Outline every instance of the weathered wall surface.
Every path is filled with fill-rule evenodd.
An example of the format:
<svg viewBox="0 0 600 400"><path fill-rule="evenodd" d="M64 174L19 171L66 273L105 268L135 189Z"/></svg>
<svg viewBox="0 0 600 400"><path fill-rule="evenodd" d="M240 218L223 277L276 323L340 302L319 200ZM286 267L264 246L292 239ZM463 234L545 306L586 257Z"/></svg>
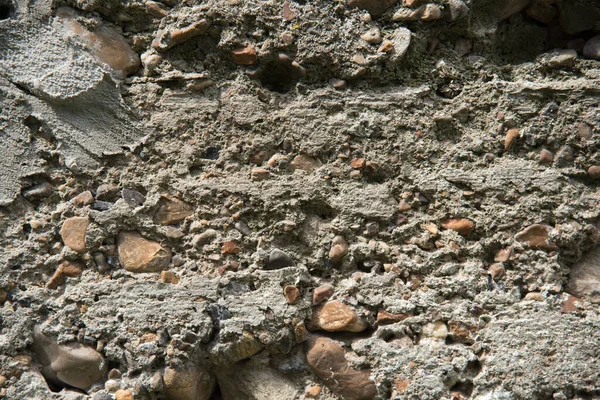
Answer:
<svg viewBox="0 0 600 400"><path fill-rule="evenodd" d="M600 3L590 0L355 0L333 1L70 0L62 1L0 0L0 395L8 399L178 400L405 399L600 399L600 258L598 254L600 201Z"/></svg>

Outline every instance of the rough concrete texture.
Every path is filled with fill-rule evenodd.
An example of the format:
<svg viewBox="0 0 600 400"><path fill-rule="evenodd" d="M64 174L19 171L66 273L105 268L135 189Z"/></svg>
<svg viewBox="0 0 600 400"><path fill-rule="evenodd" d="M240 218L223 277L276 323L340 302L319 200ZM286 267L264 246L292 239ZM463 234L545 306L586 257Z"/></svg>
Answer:
<svg viewBox="0 0 600 400"><path fill-rule="evenodd" d="M390 399L600 399L600 255L600 155L600 50L600 3L592 0L284 0L245 1L233 0L0 0L0 396L9 399L135 400Z"/></svg>

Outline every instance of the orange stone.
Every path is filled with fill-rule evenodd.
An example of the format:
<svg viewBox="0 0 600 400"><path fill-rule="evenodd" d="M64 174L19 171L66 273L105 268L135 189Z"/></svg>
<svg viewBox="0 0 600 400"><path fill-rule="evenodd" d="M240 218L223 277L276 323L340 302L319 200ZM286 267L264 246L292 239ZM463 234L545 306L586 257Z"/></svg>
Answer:
<svg viewBox="0 0 600 400"><path fill-rule="evenodd" d="M86 250L86 242L85 244L86 231L90 221L88 217L71 217L64 222L60 232L63 242L71 249L79 253L84 253Z"/></svg>
<svg viewBox="0 0 600 400"><path fill-rule="evenodd" d="M365 165L365 159L363 158L355 158L351 160L351 167L355 169L360 169L364 167Z"/></svg>
<svg viewBox="0 0 600 400"><path fill-rule="evenodd" d="M558 248L555 243L549 241L549 236L553 229L553 228L547 225L537 224L533 224L515 235L515 239L520 242L525 243L532 249L548 251L557 250Z"/></svg>
<svg viewBox="0 0 600 400"><path fill-rule="evenodd" d="M167 247L163 247L160 243L144 238L138 231L123 231L118 234L117 242L119 258L122 265L125 270L136 273L147 272L156 272L161 271L167 268L171 259L171 250Z"/></svg>
<svg viewBox="0 0 600 400"><path fill-rule="evenodd" d="M405 314L396 314L390 313L384 310L379 310L377 314L377 321L379 325L384 325L399 322L409 317L411 315Z"/></svg>
<svg viewBox="0 0 600 400"><path fill-rule="evenodd" d="M92 193L88 190L81 193L74 198L72 199L72 203L76 206L81 207L87 205L92 204L94 200Z"/></svg>
<svg viewBox="0 0 600 400"><path fill-rule="evenodd" d="M570 295L569 294L567 298L563 303L563 304L561 308L561 313L569 313L578 312L578 309L574 303L580 301L580 299L574 296Z"/></svg>
<svg viewBox="0 0 600 400"><path fill-rule="evenodd" d="M228 242L223 243L221 250L222 255L223 254L238 254L241 250L241 249L235 242L231 241L226 241Z"/></svg>
<svg viewBox="0 0 600 400"><path fill-rule="evenodd" d="M292 304L296 302L301 298L301 294L298 288L294 286L289 285L284 287L284 295L286 299L286 301L290 304Z"/></svg>
<svg viewBox="0 0 600 400"><path fill-rule="evenodd" d="M83 270L84 266L82 263L74 261L63 261L59 266L53 275L50 279L46 284L46 287L50 289L55 289L59 286L65 283L65 278L68 277L72 277L72 278L80 276Z"/></svg>
<svg viewBox="0 0 600 400"><path fill-rule="evenodd" d="M469 235L473 231L475 227L474 223L467 219L461 218L459 219L450 219L442 223L442 228L447 229L453 230L461 235L465 236Z"/></svg>
<svg viewBox="0 0 600 400"><path fill-rule="evenodd" d="M251 65L255 63L258 58L254 48L251 44L246 45L248 46L241 47L234 49L232 53L232 57L234 62L240 65Z"/></svg>
<svg viewBox="0 0 600 400"><path fill-rule="evenodd" d="M505 150L509 150L520 135L519 130L515 128L512 128L507 131L505 138L504 144Z"/></svg>
<svg viewBox="0 0 600 400"><path fill-rule="evenodd" d="M311 321L311 326L317 330L324 330L330 332L344 331L355 332L361 332L367 328L367 324L359 318L356 312L346 305L337 300L326 303L317 309L313 314Z"/></svg>
<svg viewBox="0 0 600 400"><path fill-rule="evenodd" d="M505 273L505 269L502 265L498 264L492 264L489 268L488 273L489 271L490 276L495 280L499 279L503 277Z"/></svg>

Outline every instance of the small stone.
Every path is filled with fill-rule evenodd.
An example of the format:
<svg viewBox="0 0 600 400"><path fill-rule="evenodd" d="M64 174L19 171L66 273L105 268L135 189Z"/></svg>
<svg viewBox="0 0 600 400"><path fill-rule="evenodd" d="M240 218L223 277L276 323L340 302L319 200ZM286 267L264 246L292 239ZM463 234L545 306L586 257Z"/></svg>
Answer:
<svg viewBox="0 0 600 400"><path fill-rule="evenodd" d="M553 20L556 15L557 11L555 7L551 4L547 4L547 0L534 0L531 6L526 10L526 14L531 18L540 22L544 24L549 24Z"/></svg>
<svg viewBox="0 0 600 400"><path fill-rule="evenodd" d="M548 67L552 68L567 67L571 67L574 65L577 58L577 53L575 50L565 49L558 49L550 52L546 53L541 56L541 63Z"/></svg>
<svg viewBox="0 0 600 400"><path fill-rule="evenodd" d="M296 302L301 298L301 294L298 288L294 286L289 285L284 287L284 295L288 304L292 304Z"/></svg>
<svg viewBox="0 0 600 400"><path fill-rule="evenodd" d="M367 328L367 324L359 318L356 312L346 305L337 300L334 300L326 303L313 312L309 329L313 328L317 330L324 330L330 332L344 331L355 332L361 332Z"/></svg>
<svg viewBox="0 0 600 400"><path fill-rule="evenodd" d="M121 193L123 200L131 207L133 208L144 205L146 199L144 195L137 191L132 189L124 188Z"/></svg>
<svg viewBox="0 0 600 400"><path fill-rule="evenodd" d="M193 207L189 204L179 199L169 195L162 195L158 203L158 208L153 219L154 223L165 225L173 224L183 220L194 213Z"/></svg>
<svg viewBox="0 0 600 400"><path fill-rule="evenodd" d="M67 7L62 7L57 10L56 15L66 28L78 37L98 60L103 63L108 65L112 70L118 72L123 77L135 73L140 67L140 59L137 53L132 50L127 41L119 32L110 26L104 24L100 24L92 31L89 30L77 20L78 15L74 10Z"/></svg>
<svg viewBox="0 0 600 400"><path fill-rule="evenodd" d="M411 205L405 200L404 199L399 202L398 207L399 211L403 212L411 209Z"/></svg>
<svg viewBox="0 0 600 400"><path fill-rule="evenodd" d="M496 254L494 258L494 261L498 263L505 262L507 262L512 256L513 252L513 248L511 247L507 247L507 248L499 250Z"/></svg>
<svg viewBox="0 0 600 400"><path fill-rule="evenodd" d="M370 378L371 371L367 370L357 370L351 367L346 359L344 349L336 342L326 337L318 336L314 336L309 339L306 359L309 366L325 383L333 392L339 393L343 399L362 400L371 400L377 397L377 390L375 384Z"/></svg>
<svg viewBox="0 0 600 400"><path fill-rule="evenodd" d="M60 234L65 245L79 253L84 253L86 250L86 230L90 223L89 217L71 217L64 221L61 229Z"/></svg>
<svg viewBox="0 0 600 400"><path fill-rule="evenodd" d="M305 155L298 155L291 161L290 166L293 171L298 169L303 170L309 172L313 172L321 166L321 162Z"/></svg>
<svg viewBox="0 0 600 400"><path fill-rule="evenodd" d="M393 323L399 322L409 317L411 315L405 314L396 314L390 313L384 310L379 310L377 314L377 323L380 325L392 324Z"/></svg>
<svg viewBox="0 0 600 400"><path fill-rule="evenodd" d="M203 245L211 243L218 235L217 231L213 229L207 229L207 230L201 233L202 234L195 235L193 239L192 240L192 245L196 248L201 248Z"/></svg>
<svg viewBox="0 0 600 400"><path fill-rule="evenodd" d="M38 184L23 190L22 194L27 200L31 200L44 198L50 196L53 192L53 186L47 182L42 183Z"/></svg>
<svg viewBox="0 0 600 400"><path fill-rule="evenodd" d="M448 324L449 332L453 340L458 343L469 344L474 343L474 339L472 333L477 329L470 327L466 324L459 321L453 321Z"/></svg>
<svg viewBox="0 0 600 400"><path fill-rule="evenodd" d="M164 387L164 393L169 400L210 400L216 385L216 381L213 375L208 372L195 367L190 367L187 369L177 370L171 367L166 367L163 375Z"/></svg>
<svg viewBox="0 0 600 400"><path fill-rule="evenodd" d="M92 204L94 200L93 194L89 190L81 193L74 198L72 200L73 205L80 207Z"/></svg>
<svg viewBox="0 0 600 400"><path fill-rule="evenodd" d="M345 90L347 87L347 81L343 79L339 79L333 78L330 81L330 83L334 89L341 91Z"/></svg>
<svg viewBox="0 0 600 400"><path fill-rule="evenodd" d="M350 172L350 178L353 179L360 179L361 177L361 172L358 170L354 170Z"/></svg>
<svg viewBox="0 0 600 400"><path fill-rule="evenodd" d="M336 236L332 241L332 245L329 254L329 259L331 262L336 264L341 262L343 258L348 252L349 247L348 244L342 236Z"/></svg>
<svg viewBox="0 0 600 400"><path fill-rule="evenodd" d="M592 166L588 168L587 172L589 177L593 179L600 179L600 166Z"/></svg>
<svg viewBox="0 0 600 400"><path fill-rule="evenodd" d="M596 60L600 60L600 34L589 39L585 44L582 51L583 56L587 58Z"/></svg>
<svg viewBox="0 0 600 400"><path fill-rule="evenodd" d="M578 312L578 309L575 303L580 301L580 299L574 296L570 295L568 295L561 308L561 313L569 313Z"/></svg>
<svg viewBox="0 0 600 400"><path fill-rule="evenodd" d="M34 350L38 357L38 361L43 365L42 373L46 379L62 386L66 384L85 391L89 389L95 382L101 381L106 373L108 362L105 361L101 354L89 347L84 346L77 342L73 342L59 345L43 334L39 327L35 325L33 335L34 341L33 346Z"/></svg>
<svg viewBox="0 0 600 400"><path fill-rule="evenodd" d="M379 28L375 28L371 29L361 36L361 39L371 44L377 44L381 43L382 40L381 35Z"/></svg>
<svg viewBox="0 0 600 400"><path fill-rule="evenodd" d="M176 274L171 271L161 271L161 282L171 284L176 284L180 281Z"/></svg>
<svg viewBox="0 0 600 400"><path fill-rule="evenodd" d="M540 152L540 157L539 159L540 163L549 164L553 163L554 161L554 154L548 150L546 149L542 149Z"/></svg>
<svg viewBox="0 0 600 400"><path fill-rule="evenodd" d="M454 49L458 56L462 57L466 55L471 51L472 45L472 41L468 39L462 38L456 41Z"/></svg>
<svg viewBox="0 0 600 400"><path fill-rule="evenodd" d="M535 301L542 302L545 300L540 292L530 292L525 295L524 300L529 301Z"/></svg>
<svg viewBox="0 0 600 400"><path fill-rule="evenodd" d="M2 375L0 375L0 388L4 387L8 379L6 376Z"/></svg>
<svg viewBox="0 0 600 400"><path fill-rule="evenodd" d="M423 21L431 21L440 19L442 15L442 7L436 4L435 4L430 3L423 6L423 10L419 18Z"/></svg>
<svg viewBox="0 0 600 400"><path fill-rule="evenodd" d="M505 268L500 264L493 264L489 267L488 271L489 275L493 278L491 279L497 280L503 277L505 273Z"/></svg>
<svg viewBox="0 0 600 400"><path fill-rule="evenodd" d="M132 394L130 390L124 389L119 389L114 393L115 399L116 400L134 400L133 394Z"/></svg>
<svg viewBox="0 0 600 400"><path fill-rule="evenodd" d="M254 168L251 172L251 180L254 181L260 181L264 180L269 179L271 173L267 170L262 168Z"/></svg>
<svg viewBox="0 0 600 400"><path fill-rule="evenodd" d="M525 243L531 248L537 250L553 251L558 249L555 243L549 241L550 234L553 230L553 228L547 225L537 224L533 224L515 235L515 239L520 242Z"/></svg>
<svg viewBox="0 0 600 400"><path fill-rule="evenodd" d="M153 1L146 1L145 4L147 10L150 15L156 18L161 18L165 17L168 13L161 7L163 7L160 3Z"/></svg>
<svg viewBox="0 0 600 400"><path fill-rule="evenodd" d="M291 8L288 0L285 0L283 6L283 16L286 21L291 21L300 15L299 14L299 13Z"/></svg>
<svg viewBox="0 0 600 400"><path fill-rule="evenodd" d="M241 252L241 249L235 242L231 241L226 241L228 242L224 242L221 248L221 254L237 254Z"/></svg>
<svg viewBox="0 0 600 400"><path fill-rule="evenodd" d="M391 52L394 48L394 42L390 41L392 40L384 39L377 51L379 53L383 52L387 53Z"/></svg>
<svg viewBox="0 0 600 400"><path fill-rule="evenodd" d="M314 289L312 297L312 304L314 305L318 305L322 303L328 299L333 295L334 291L332 286L330 285L323 285Z"/></svg>
<svg viewBox="0 0 600 400"><path fill-rule="evenodd" d="M469 9L467 5L461 0L449 0L448 5L450 13L450 21L456 21L462 19L468 15Z"/></svg>
<svg viewBox="0 0 600 400"><path fill-rule="evenodd" d="M425 229L434 237L438 235L439 233L438 226L433 223L427 223L429 224L425 225Z"/></svg>
<svg viewBox="0 0 600 400"><path fill-rule="evenodd" d="M200 35L207 31L211 24L208 20L202 18L201 20L187 27L179 29L167 30L163 29L158 31L152 43L152 47L161 52L165 52L173 47L182 43L192 38Z"/></svg>
<svg viewBox="0 0 600 400"><path fill-rule="evenodd" d="M591 126L586 123L584 123L578 122L576 125L577 133L582 139L590 140L593 136L593 130Z"/></svg>
<svg viewBox="0 0 600 400"><path fill-rule="evenodd" d="M158 272L168 268L171 258L171 250L167 247L163 247L160 243L146 239L138 232L134 231L123 231L119 233L117 240L118 252L120 261L125 270L136 273L147 272Z"/></svg>
<svg viewBox="0 0 600 400"><path fill-rule="evenodd" d="M240 65L250 65L255 64L258 58L256 52L254 48L250 43L248 45L234 49L232 53L232 57L234 62Z"/></svg>
<svg viewBox="0 0 600 400"><path fill-rule="evenodd" d="M288 254L283 251L276 248L270 251L268 262L266 266L267 269L275 269L294 266L296 264L293 260Z"/></svg>
<svg viewBox="0 0 600 400"><path fill-rule="evenodd" d="M103 200L112 200L119 190L119 188L117 185L109 184L101 184L96 190L96 199Z"/></svg>
<svg viewBox="0 0 600 400"><path fill-rule="evenodd" d="M363 158L356 158L352 159L350 164L352 168L356 169L360 169L364 167L365 165L365 159Z"/></svg>
<svg viewBox="0 0 600 400"><path fill-rule="evenodd" d="M314 385L309 387L305 390L305 396L311 398L318 398L322 391L322 387L318 385Z"/></svg>
<svg viewBox="0 0 600 400"><path fill-rule="evenodd" d="M430 3L425 5L424 5L415 10L408 8L401 8L396 11L392 18L393 21L416 21L420 20L425 21L431 21L436 20L441 18L442 14L442 9L439 5Z"/></svg>
<svg viewBox="0 0 600 400"><path fill-rule="evenodd" d="M512 147L516 140L520 135L519 130L515 128L513 128L508 130L505 137L504 146L505 150L509 150Z"/></svg>
<svg viewBox="0 0 600 400"><path fill-rule="evenodd" d="M528 5L530 0L500 0L496 3L498 6L498 10L499 22L521 11Z"/></svg>
<svg viewBox="0 0 600 400"><path fill-rule="evenodd" d="M247 236L251 234L252 232L250 228L248 226L244 221L236 221L234 225L234 228L239 231L242 235Z"/></svg>
<svg viewBox="0 0 600 400"><path fill-rule="evenodd" d="M348 0L348 8L357 8L369 11L372 16L376 17L380 15L395 4L396 4L396 0Z"/></svg>
<svg viewBox="0 0 600 400"><path fill-rule="evenodd" d="M474 223L467 219L461 218L459 219L451 219L447 220L442 223L442 228L447 229L453 230L461 235L466 236L472 233L475 227Z"/></svg>

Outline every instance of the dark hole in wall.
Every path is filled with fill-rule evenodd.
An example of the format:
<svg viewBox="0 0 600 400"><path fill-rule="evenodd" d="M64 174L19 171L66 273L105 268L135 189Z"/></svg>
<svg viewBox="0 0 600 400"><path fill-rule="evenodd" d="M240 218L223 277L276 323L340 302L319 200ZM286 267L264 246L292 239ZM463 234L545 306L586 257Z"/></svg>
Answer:
<svg viewBox="0 0 600 400"><path fill-rule="evenodd" d="M473 383L469 380L465 380L467 381L461 381L455 384L450 390L452 392L458 392L469 397L470 397L473 391L473 387L474 387Z"/></svg>
<svg viewBox="0 0 600 400"><path fill-rule="evenodd" d="M0 20L2 20L9 19L12 15L14 10L12 4L9 2L5 1L0 1Z"/></svg>

